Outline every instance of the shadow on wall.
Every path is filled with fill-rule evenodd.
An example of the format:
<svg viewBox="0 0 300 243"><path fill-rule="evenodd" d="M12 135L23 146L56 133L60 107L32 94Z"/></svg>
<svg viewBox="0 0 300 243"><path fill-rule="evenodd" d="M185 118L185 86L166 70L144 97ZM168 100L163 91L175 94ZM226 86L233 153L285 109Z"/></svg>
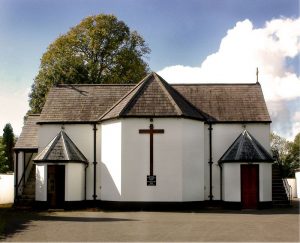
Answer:
<svg viewBox="0 0 300 243"><path fill-rule="evenodd" d="M116 184L107 167L102 161L101 164L101 185L105 185L101 187L101 200L115 201L119 201L121 198L121 192L119 192L119 191Z"/></svg>

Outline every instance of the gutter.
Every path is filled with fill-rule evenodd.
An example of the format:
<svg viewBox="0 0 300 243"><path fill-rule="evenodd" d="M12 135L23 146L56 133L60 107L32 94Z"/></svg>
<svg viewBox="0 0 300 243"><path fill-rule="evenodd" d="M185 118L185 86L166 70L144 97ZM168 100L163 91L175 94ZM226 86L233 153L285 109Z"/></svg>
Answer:
<svg viewBox="0 0 300 243"><path fill-rule="evenodd" d="M93 162L94 174L93 191L93 200L95 201L97 197L96 192L96 180L97 172L96 174L97 164L97 159L96 146L97 130L96 123L94 123L93 126L93 136L94 144L93 149L94 157Z"/></svg>
<svg viewBox="0 0 300 243"><path fill-rule="evenodd" d="M209 163L208 161L209 167L209 200L211 201L213 200L212 187L212 163L213 165L212 156L212 129L213 131L212 125L213 124L209 123L209 129L208 127L209 133Z"/></svg>

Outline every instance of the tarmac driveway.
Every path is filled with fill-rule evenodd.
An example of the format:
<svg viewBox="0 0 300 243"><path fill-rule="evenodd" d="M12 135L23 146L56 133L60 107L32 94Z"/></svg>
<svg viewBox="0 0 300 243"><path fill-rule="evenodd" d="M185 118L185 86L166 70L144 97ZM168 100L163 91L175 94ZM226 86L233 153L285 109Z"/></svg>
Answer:
<svg viewBox="0 0 300 243"><path fill-rule="evenodd" d="M161 242L172 241L256 241L281 242L290 241L299 242L299 212L298 208L292 208L290 209L278 209L243 211L213 210L200 210L196 212L107 212L87 210L83 211L72 211L35 213L31 216L25 217L18 223L11 224L6 233L4 241L31 241L29 242L54 241L157 241Z"/></svg>

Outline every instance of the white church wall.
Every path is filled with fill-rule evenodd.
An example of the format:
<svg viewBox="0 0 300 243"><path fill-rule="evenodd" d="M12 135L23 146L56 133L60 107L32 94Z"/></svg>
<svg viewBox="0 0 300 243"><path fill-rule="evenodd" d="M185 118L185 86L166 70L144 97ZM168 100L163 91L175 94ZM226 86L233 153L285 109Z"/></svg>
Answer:
<svg viewBox="0 0 300 243"><path fill-rule="evenodd" d="M150 134L140 134L138 129L149 129L150 122L149 119L122 119L122 126L123 131L122 142L122 157L123 161L122 174L122 200L127 201L182 201L182 140L182 119L153 119L154 129L164 129L164 134L154 134L153 138L154 142L153 147L153 174L156 175L156 186L147 186L147 177L150 173Z"/></svg>
<svg viewBox="0 0 300 243"><path fill-rule="evenodd" d="M47 201L47 165L41 164L37 164L36 167L36 181L35 196L35 200L38 201Z"/></svg>
<svg viewBox="0 0 300 243"><path fill-rule="evenodd" d="M223 198L221 198L225 201L232 202L240 202L241 200L241 187L240 183L241 179L240 174L240 164L238 163L224 163L223 166Z"/></svg>
<svg viewBox="0 0 300 243"><path fill-rule="evenodd" d="M86 171L87 175L87 179L86 183L87 189L87 197L86 195L87 200L92 200L93 198L94 169L93 164L94 149L93 132L93 124L65 124L63 126L65 131L70 138L84 155L87 159L89 161L89 165ZM40 153L54 137L61 131L62 125L60 124L45 124L40 126L39 131L39 151ZM100 179L98 179L100 176L100 163L98 163L97 168L96 193L98 196L100 193ZM100 131L98 128L97 135L97 161L100 162L100 151L99 147L100 147L99 143L100 137Z"/></svg>
<svg viewBox="0 0 300 243"><path fill-rule="evenodd" d="M220 169L218 165L218 161L221 157L227 150L235 140L243 131L246 128L262 145L270 153L270 125L266 123L253 123L243 124L239 123L237 124L213 124L212 129L212 150L213 164L212 168L213 186L212 184L213 198L215 200L220 200ZM205 168L205 197L208 201L209 191L209 167L208 163L209 159L209 138L208 125L205 125L205 160L204 164Z"/></svg>
<svg viewBox="0 0 300 243"><path fill-rule="evenodd" d="M154 134L153 157L153 170L156 177L156 186L147 186L147 177L150 173L150 138L149 134L140 134L138 129L149 129L150 122L149 119L122 119L122 182L121 201L183 201L182 190L182 162L183 156L182 151L183 147L182 138L182 119L175 119L165 118L153 120L154 129L164 129L164 134Z"/></svg>
<svg viewBox="0 0 300 243"><path fill-rule="evenodd" d="M101 158L100 162L101 166L100 177L101 191L100 196L101 200L119 201L121 196L121 179L122 181L121 171L122 167L121 162L122 150L121 146L122 140L122 125L121 121L117 120L113 120L102 123L101 128Z"/></svg>
<svg viewBox="0 0 300 243"><path fill-rule="evenodd" d="M266 201L272 201L272 163L260 163L259 166L259 191L260 199L259 199L261 202Z"/></svg>
<svg viewBox="0 0 300 243"><path fill-rule="evenodd" d="M183 201L204 201L204 138L204 123L194 120L182 119L182 124L183 148L182 152L183 160Z"/></svg>
<svg viewBox="0 0 300 243"><path fill-rule="evenodd" d="M65 201L79 201L84 200L84 169L85 165L81 163L70 163L65 165Z"/></svg>

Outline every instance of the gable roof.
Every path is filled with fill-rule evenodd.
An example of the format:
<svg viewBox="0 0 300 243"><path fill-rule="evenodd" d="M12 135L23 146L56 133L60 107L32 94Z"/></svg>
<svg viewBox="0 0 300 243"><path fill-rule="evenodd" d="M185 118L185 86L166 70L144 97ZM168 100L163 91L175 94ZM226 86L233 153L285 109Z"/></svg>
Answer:
<svg viewBox="0 0 300 243"><path fill-rule="evenodd" d="M39 115L29 115L25 121L23 126L22 131L16 143L14 148L15 150L30 149L38 149L38 127L37 123L39 119Z"/></svg>
<svg viewBox="0 0 300 243"><path fill-rule="evenodd" d="M250 84L175 84L172 86L197 108L213 117L218 122L271 122L260 84L258 83L252 83Z"/></svg>
<svg viewBox="0 0 300 243"><path fill-rule="evenodd" d="M102 116L100 120L105 120L120 117L184 117L202 120L206 120L205 114L204 114L196 108L156 73L151 73L139 83L129 92L113 106L112 106L110 110Z"/></svg>
<svg viewBox="0 0 300 243"><path fill-rule="evenodd" d="M47 98L40 117L39 123L56 122L62 123L75 122L82 123L98 121L99 117L105 112L116 102L135 86L131 85L124 85L120 84L106 85L84 85L61 85L51 88L47 96Z"/></svg>
<svg viewBox="0 0 300 243"><path fill-rule="evenodd" d="M219 163L234 162L273 162L274 160L272 157L256 139L246 130L244 130L219 160Z"/></svg>
<svg viewBox="0 0 300 243"><path fill-rule="evenodd" d="M135 85L130 84L126 85L115 84L107 85L60 85L51 89L48 95L39 120L40 123L80 123L99 122L101 117L103 120L118 117L153 117L180 116L215 122L271 122L260 85L259 83L247 84L176 84L170 85L155 73L152 73L139 83Z"/></svg>
<svg viewBox="0 0 300 243"><path fill-rule="evenodd" d="M58 133L56 137L52 139L48 145L35 157L34 162L37 163L43 162L44 163L51 162L49 163L58 162L78 162L87 163L87 159L85 157L73 142L67 135L63 130Z"/></svg>

